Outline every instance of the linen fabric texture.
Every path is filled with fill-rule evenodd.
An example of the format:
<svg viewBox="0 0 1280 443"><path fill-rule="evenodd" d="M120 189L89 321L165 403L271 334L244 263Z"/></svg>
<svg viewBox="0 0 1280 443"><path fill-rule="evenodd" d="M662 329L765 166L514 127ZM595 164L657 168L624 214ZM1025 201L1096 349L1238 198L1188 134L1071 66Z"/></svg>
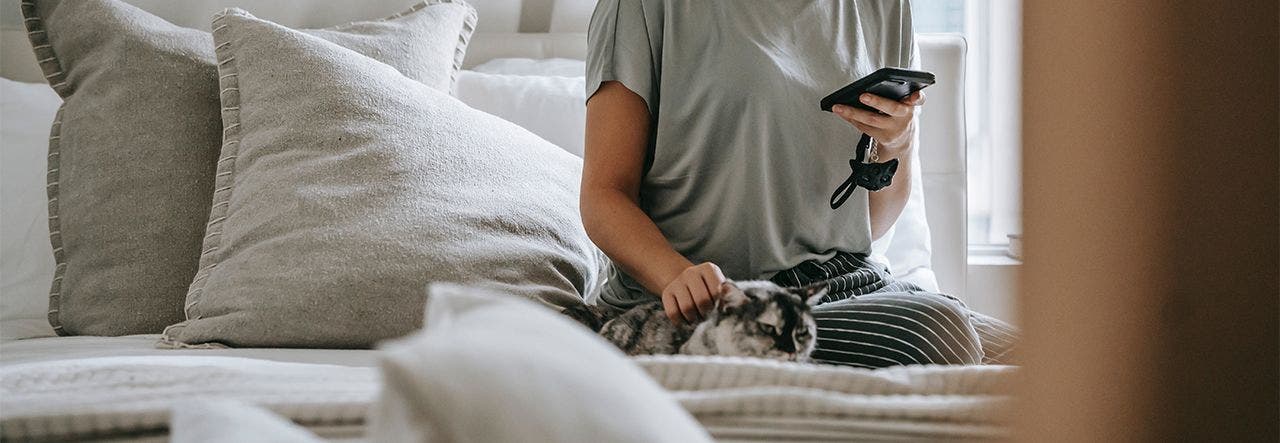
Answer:
<svg viewBox="0 0 1280 443"><path fill-rule="evenodd" d="M49 322L60 335L124 335L157 332L184 319L183 302L197 267L209 212L222 133L213 40L207 31L183 28L118 0L24 0L21 5L30 40L45 77L64 102L53 124L49 141L48 197L50 238L56 265L49 296ZM464 3L432 1L385 21L348 24L331 29L304 32L314 38L327 40L383 62L421 82L448 91L475 23L475 11Z"/></svg>
<svg viewBox="0 0 1280 443"><path fill-rule="evenodd" d="M161 341L171 346L213 346L367 348L384 339L405 335L420 327L428 282L454 282L483 284L555 306L581 303L582 294L595 284L601 256L582 229L577 206L581 160L516 125L470 108L443 92L408 78L388 65L325 40L256 18L241 10L229 10L214 20L225 134L200 267L187 297L187 321L167 328Z"/></svg>
<svg viewBox="0 0 1280 443"><path fill-rule="evenodd" d="M384 382L380 395L370 412L369 435L371 441L450 442L602 441L611 442L710 442L709 436L687 411L643 369L624 356L617 348L568 318L526 302L483 289L447 284L432 284L423 331L385 346L380 360Z"/></svg>
<svg viewBox="0 0 1280 443"><path fill-rule="evenodd" d="M582 157L584 149L586 110L583 97L583 77L496 74L468 71L460 71L454 89L454 96L473 108L489 113L521 126L578 157Z"/></svg>
<svg viewBox="0 0 1280 443"><path fill-rule="evenodd" d="M202 399L198 398L173 405L170 416L168 442L173 443L322 443L328 442L307 429L259 405L224 399Z"/></svg>
<svg viewBox="0 0 1280 443"><path fill-rule="evenodd" d="M48 220L45 181L48 129L62 100L45 84L27 83L0 78L0 203L0 275L0 341L55 335L47 320L49 282L54 273L54 260L48 237Z"/></svg>

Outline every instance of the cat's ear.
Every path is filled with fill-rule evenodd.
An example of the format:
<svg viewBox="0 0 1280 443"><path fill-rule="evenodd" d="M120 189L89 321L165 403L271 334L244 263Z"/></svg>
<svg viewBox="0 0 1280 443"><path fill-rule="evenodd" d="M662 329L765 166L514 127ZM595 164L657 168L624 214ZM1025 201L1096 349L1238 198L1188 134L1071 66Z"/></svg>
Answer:
<svg viewBox="0 0 1280 443"><path fill-rule="evenodd" d="M748 300L748 295L731 281L727 281L721 285L721 293L716 305L719 310L723 311L732 308L744 305Z"/></svg>
<svg viewBox="0 0 1280 443"><path fill-rule="evenodd" d="M828 293L829 284L825 281L822 281L817 283L811 284L801 288L802 293L801 294L802 297L808 305L813 306L817 305Z"/></svg>

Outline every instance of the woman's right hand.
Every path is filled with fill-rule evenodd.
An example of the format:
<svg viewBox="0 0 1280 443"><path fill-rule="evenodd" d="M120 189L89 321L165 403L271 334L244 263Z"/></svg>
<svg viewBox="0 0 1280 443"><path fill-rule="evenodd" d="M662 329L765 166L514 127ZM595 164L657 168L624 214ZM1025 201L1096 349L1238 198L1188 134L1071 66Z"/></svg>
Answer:
<svg viewBox="0 0 1280 443"><path fill-rule="evenodd" d="M666 285L661 294L661 298L666 316L675 323L687 322L691 324L699 322L715 307L715 301L720 297L722 288L726 279L718 266L710 262L706 262L701 264L688 266Z"/></svg>

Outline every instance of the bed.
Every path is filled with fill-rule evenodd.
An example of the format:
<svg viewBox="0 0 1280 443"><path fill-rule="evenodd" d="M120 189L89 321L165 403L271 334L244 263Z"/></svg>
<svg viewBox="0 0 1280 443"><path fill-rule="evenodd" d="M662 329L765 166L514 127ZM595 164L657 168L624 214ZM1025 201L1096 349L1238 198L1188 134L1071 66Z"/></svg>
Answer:
<svg viewBox="0 0 1280 443"><path fill-rule="evenodd" d="M376 350L270 349L156 350L154 334L122 337L65 337L22 340L4 343L0 383L6 394L2 400L4 437L15 440L78 439L132 439L165 441L171 404L199 397L226 399L262 405L328 439L361 439L366 431L366 416L380 389ZM908 366L874 371L746 359L681 356L654 356L633 358L719 441L994 440L1008 438L1003 418L1010 408L1009 387L1017 373L1011 366Z"/></svg>
<svg viewBox="0 0 1280 443"><path fill-rule="evenodd" d="M166 440L170 403L193 396L226 397L264 405L329 439L360 439L365 435L366 415L379 390L378 350L241 348L237 349L156 349L157 335L54 337L40 319L5 319L0 347L0 433L6 440L77 439ZM649 357L634 359L718 440L986 439L1006 436L1000 419L1008 400L1003 388L1014 374L1013 367L908 367L871 371L723 358ZM913 246L880 245L897 273L962 298L965 285L965 164L963 80L964 40L952 35L920 35L924 68L936 73L941 82L930 89L929 107L921 122L923 197L917 205L917 227L897 227L899 239L914 237ZM502 74L515 59L556 60L558 70L586 57L585 30L594 2L590 0L471 0L481 17L462 66L470 72ZM343 0L291 0L253 5L252 13L292 26L315 27L381 16L404 7L408 0L362 1L358 9ZM0 77L35 83L43 78L16 14L5 14L0 29ZM246 3L227 0L186 1L132 0L134 4L182 26L205 28L210 13ZM721 380L742 378L738 391L707 381L708 373ZM470 103L480 108L486 91L480 89ZM4 0L5 11L16 10L17 0ZM186 376L174 377L180 367Z"/></svg>

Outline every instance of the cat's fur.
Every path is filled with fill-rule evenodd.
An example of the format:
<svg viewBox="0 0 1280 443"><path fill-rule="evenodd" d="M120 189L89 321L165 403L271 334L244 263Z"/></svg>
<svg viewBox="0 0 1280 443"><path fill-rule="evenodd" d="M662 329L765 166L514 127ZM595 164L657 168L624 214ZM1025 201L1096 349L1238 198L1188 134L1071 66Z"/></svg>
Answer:
<svg viewBox="0 0 1280 443"><path fill-rule="evenodd" d="M760 357L791 361L806 361L814 347L816 327L810 308L826 295L825 283L802 288L783 288L769 281L726 282L716 306L703 321L695 324L676 324L666 317L662 303L657 301L636 306L615 316L610 316L606 310L585 306L566 309L565 314L595 330L629 355L662 354L714 355Z"/></svg>

